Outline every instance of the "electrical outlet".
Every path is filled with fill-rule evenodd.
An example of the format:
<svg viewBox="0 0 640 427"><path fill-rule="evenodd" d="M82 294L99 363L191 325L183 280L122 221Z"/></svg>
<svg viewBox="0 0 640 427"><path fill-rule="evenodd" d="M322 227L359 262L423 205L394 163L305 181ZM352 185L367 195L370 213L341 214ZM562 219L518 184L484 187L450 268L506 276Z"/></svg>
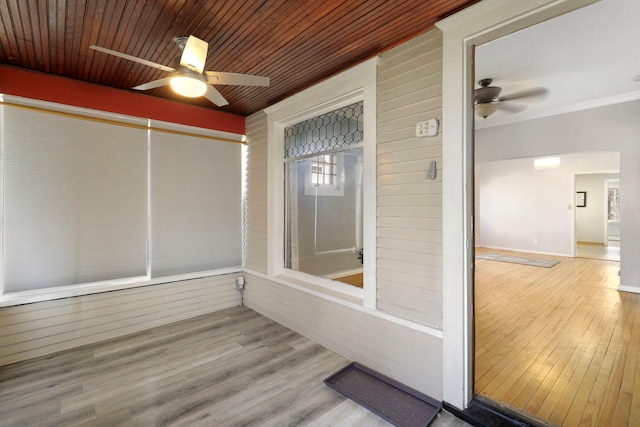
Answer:
<svg viewBox="0 0 640 427"><path fill-rule="evenodd" d="M534 238L533 240L533 244L536 245L540 244L539 243L539 239L538 238Z"/></svg>
<svg viewBox="0 0 640 427"><path fill-rule="evenodd" d="M437 119L433 118L426 121L423 121L416 124L416 137L422 137L437 136L439 128L439 123Z"/></svg>
<svg viewBox="0 0 640 427"><path fill-rule="evenodd" d="M244 278L243 276L239 276L236 280L236 287L238 291L242 292L244 289L245 283Z"/></svg>

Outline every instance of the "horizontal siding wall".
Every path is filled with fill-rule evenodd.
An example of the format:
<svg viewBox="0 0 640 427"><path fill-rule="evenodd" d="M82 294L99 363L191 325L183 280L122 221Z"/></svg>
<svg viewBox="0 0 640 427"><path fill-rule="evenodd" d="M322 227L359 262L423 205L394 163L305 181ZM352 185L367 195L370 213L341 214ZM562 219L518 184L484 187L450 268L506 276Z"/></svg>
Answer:
<svg viewBox="0 0 640 427"><path fill-rule="evenodd" d="M430 118L442 118L442 39L439 30L433 30L381 55L378 71L377 144L377 308L391 314L442 329L442 185L440 168L442 163L442 136L422 138L415 137L415 124ZM428 180L426 176L429 165L434 159L438 166L437 180Z"/></svg>
<svg viewBox="0 0 640 427"><path fill-rule="evenodd" d="M246 284L245 303L250 308L296 331L350 359L357 361L428 395L437 399L442 400L442 360L441 339L397 324L369 313L330 301L251 274L245 273Z"/></svg>
<svg viewBox="0 0 640 427"><path fill-rule="evenodd" d="M104 340L113 338L239 305L240 299L235 287L235 280L240 274L226 275L150 286L3 308L0 309L0 366Z"/></svg>
<svg viewBox="0 0 640 427"><path fill-rule="evenodd" d="M245 305L354 361L362 363L437 399L442 399L442 342L440 338L392 321L393 317L406 319L442 329L442 189L440 171L436 181L425 180L429 161L436 160L439 168L442 157L441 137L415 138L415 123L430 117L441 117L442 41L438 31L434 30L384 54L378 71L377 222L377 296L378 310L389 313L389 319L368 310L342 303L273 281L266 276L268 253L267 118L265 113L257 113L247 119L248 146L246 272Z"/></svg>
<svg viewBox="0 0 640 427"><path fill-rule="evenodd" d="M267 235L268 207L267 203L268 195L268 172L267 115L262 111L249 117L246 122L247 138L246 204L245 211L246 218L245 241L245 267L266 274L267 270Z"/></svg>

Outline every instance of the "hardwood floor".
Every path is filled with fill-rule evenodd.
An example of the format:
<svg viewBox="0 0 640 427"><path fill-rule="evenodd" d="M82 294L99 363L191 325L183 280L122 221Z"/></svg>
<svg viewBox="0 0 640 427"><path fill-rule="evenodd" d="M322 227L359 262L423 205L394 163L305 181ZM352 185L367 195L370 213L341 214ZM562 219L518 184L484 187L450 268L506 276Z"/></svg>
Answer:
<svg viewBox="0 0 640 427"><path fill-rule="evenodd" d="M357 274L351 275L338 278L334 279L336 280L356 287L363 288L363 276L362 272Z"/></svg>
<svg viewBox="0 0 640 427"><path fill-rule="evenodd" d="M483 396L557 425L574 426L640 425L640 295L617 291L619 262L599 260L516 254L520 256L560 260L560 264L550 269L477 259L475 286L475 391ZM511 254L510 252L478 249L477 253L485 252Z"/></svg>
<svg viewBox="0 0 640 427"><path fill-rule="evenodd" d="M345 358L246 308L234 308L120 338L6 366L0 367L0 425L5 426L199 426L386 426L390 424L326 386L322 380L350 362ZM462 426L466 424L446 412L433 424L437 426Z"/></svg>
<svg viewBox="0 0 640 427"><path fill-rule="evenodd" d="M576 256L581 258L602 259L600 260L620 261L620 246L608 246L578 242L576 246Z"/></svg>

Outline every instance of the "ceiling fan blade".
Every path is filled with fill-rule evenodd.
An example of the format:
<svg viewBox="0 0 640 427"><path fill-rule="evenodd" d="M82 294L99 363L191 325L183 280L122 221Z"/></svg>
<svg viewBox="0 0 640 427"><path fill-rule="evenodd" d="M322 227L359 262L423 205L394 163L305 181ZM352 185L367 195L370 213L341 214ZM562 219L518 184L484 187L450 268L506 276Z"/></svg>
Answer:
<svg viewBox="0 0 640 427"><path fill-rule="evenodd" d="M498 99L500 101L508 101L518 99L540 97L545 96L550 92L544 88L534 88L518 92L503 96Z"/></svg>
<svg viewBox="0 0 640 427"><path fill-rule="evenodd" d="M512 113L517 113L525 110L526 106L521 105L517 104L499 102L497 105L498 108Z"/></svg>
<svg viewBox="0 0 640 427"><path fill-rule="evenodd" d="M204 95L205 97L213 103L218 106L223 106L228 105L228 101L220 94L220 92L210 85L208 85L207 90Z"/></svg>
<svg viewBox="0 0 640 427"><path fill-rule="evenodd" d="M171 77L166 77L168 78L164 78L156 80L146 83L133 87L133 89L138 90L147 90L162 86L168 85L171 79Z"/></svg>
<svg viewBox="0 0 640 427"><path fill-rule="evenodd" d="M194 36L189 36L183 50L180 60L180 65L192 71L202 74L206 62L208 46L208 43Z"/></svg>
<svg viewBox="0 0 640 427"><path fill-rule="evenodd" d="M233 85L256 86L269 86L271 80L267 77L264 77L246 74L222 72L206 71L205 74L209 83L221 85Z"/></svg>
<svg viewBox="0 0 640 427"><path fill-rule="evenodd" d="M130 55L119 52L109 49L94 45L91 45L90 48L108 54L125 59L145 65L165 71L173 72L177 70L170 67L140 58Z"/></svg>

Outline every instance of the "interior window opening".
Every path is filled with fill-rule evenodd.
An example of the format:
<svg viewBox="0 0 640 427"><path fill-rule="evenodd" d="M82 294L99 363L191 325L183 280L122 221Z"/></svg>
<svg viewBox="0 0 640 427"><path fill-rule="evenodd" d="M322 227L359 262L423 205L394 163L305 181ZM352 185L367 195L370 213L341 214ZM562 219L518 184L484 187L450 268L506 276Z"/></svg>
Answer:
<svg viewBox="0 0 640 427"><path fill-rule="evenodd" d="M331 279L363 288L363 194L362 190L363 154L363 101L339 109L298 123L285 129L285 186L286 192L285 205L285 268Z"/></svg>

